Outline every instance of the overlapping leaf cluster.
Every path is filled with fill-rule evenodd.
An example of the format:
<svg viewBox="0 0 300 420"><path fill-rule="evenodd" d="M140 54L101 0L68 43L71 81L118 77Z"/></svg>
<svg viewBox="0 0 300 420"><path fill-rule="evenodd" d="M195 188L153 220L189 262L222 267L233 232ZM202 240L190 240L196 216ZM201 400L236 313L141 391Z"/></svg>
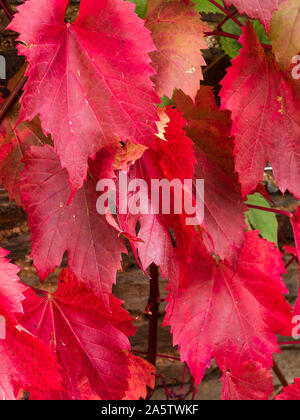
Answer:
<svg viewBox="0 0 300 420"><path fill-rule="evenodd" d="M26 210L31 230L32 258L42 281L59 265L67 251L68 269L62 271L56 294L36 293L18 282L16 268L5 259L6 251L0 251L0 313L6 320L7 337L0 340L0 396L7 399L16 398L21 390L29 391L31 399L125 399L146 397L146 386L154 387L154 367L130 353L129 337L135 333L130 316L111 292L125 247L121 232L128 238L139 238L130 242L143 270L155 263L169 282L165 324L170 326L182 360L187 363L198 386L213 358L222 371L222 399L267 399L273 392L271 369L274 353L279 352L276 334L291 336L293 311L284 296L287 292L281 277L285 270L274 232L252 231L257 213L246 213L249 202L264 192L261 185L265 164L271 162L279 188L300 197L300 87L291 74L293 57L299 53L299 0L227 0L223 2L172 0L125 1L121 0L81 0L79 15L73 23L64 22L67 0L29 0L21 5L8 28L19 33L18 51L26 58L26 84L20 102L10 110L0 128L0 179L12 198ZM118 200L118 221L114 223L96 211L98 179L116 179L120 170L126 171L128 180L142 179L150 185L152 179L205 179L204 222L197 227L185 225L185 214L133 214L129 209L140 200L151 205L149 193L137 192ZM202 84L204 60L202 51L206 49L205 34L209 29L198 12L217 12L216 3L226 7L234 6L242 17L241 49L221 83L221 107L217 104L212 88ZM249 18L259 20L269 37L270 45L261 43ZM298 210L292 220L298 252L300 245L300 216ZM299 399L299 379L281 398ZM172 105L162 108L157 106L164 95L172 99ZM119 210L125 201L128 205L127 215ZM274 219L263 221L277 229ZM9 87L12 91L17 81L11 80ZM298 301L294 313L300 310Z"/></svg>

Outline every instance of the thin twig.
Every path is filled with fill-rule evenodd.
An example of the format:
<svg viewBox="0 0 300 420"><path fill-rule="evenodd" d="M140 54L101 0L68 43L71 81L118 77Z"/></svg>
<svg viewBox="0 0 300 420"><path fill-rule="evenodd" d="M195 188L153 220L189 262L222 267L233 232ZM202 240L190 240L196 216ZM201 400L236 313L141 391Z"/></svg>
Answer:
<svg viewBox="0 0 300 420"><path fill-rule="evenodd" d="M221 30L224 24L229 20L233 18L237 12L237 10L235 10L235 11L231 13L232 14L226 16L221 23L217 26L217 30Z"/></svg>
<svg viewBox="0 0 300 420"><path fill-rule="evenodd" d="M205 74L213 67L218 63L224 58L228 55L225 53L224 53L219 56L211 63L206 67L204 68L203 73L204 74Z"/></svg>
<svg viewBox="0 0 300 420"><path fill-rule="evenodd" d="M10 21L12 21L14 14L14 13L11 7L7 4L5 0L0 0L0 5L4 11L7 17Z"/></svg>
<svg viewBox="0 0 300 420"><path fill-rule="evenodd" d="M158 267L153 262L150 267L150 291L148 304L148 308L150 308L151 313L149 321L149 328L148 355L147 360L155 366L156 362L157 350L157 341L158 321L160 301L159 282L159 276Z"/></svg>
<svg viewBox="0 0 300 420"><path fill-rule="evenodd" d="M276 375L283 386L283 387L287 387L289 384L283 373L275 361L273 363L273 370Z"/></svg>
<svg viewBox="0 0 300 420"><path fill-rule="evenodd" d="M289 341L285 342L279 342L278 344L279 346L290 345L295 345L300 344L300 341Z"/></svg>
<svg viewBox="0 0 300 420"><path fill-rule="evenodd" d="M164 354L157 353L156 355L158 358L162 358L166 359L173 360L181 362L181 359L178 357L168 355ZM147 355L148 353L146 352L134 350L132 350L132 353L143 355Z"/></svg>
<svg viewBox="0 0 300 420"><path fill-rule="evenodd" d="M289 263L285 264L285 269L287 269L296 259L297 261L297 257L296 256L292 256L288 262Z"/></svg>
<svg viewBox="0 0 300 420"><path fill-rule="evenodd" d="M219 4L214 0L209 0L210 2L211 3L221 10L221 11L232 19L238 26L242 27L244 26L235 16L231 16L231 13L229 11Z"/></svg>
<svg viewBox="0 0 300 420"><path fill-rule="evenodd" d="M215 30L217 31L205 32L205 36L220 36L237 40L238 42L240 39L241 38L237 35L231 34L231 33L220 30ZM261 42L262 47L263 47L267 49L272 49L272 46L268 44L262 43Z"/></svg>
<svg viewBox="0 0 300 420"><path fill-rule="evenodd" d="M14 89L6 100L2 107L0 111L0 122L1 124L3 120L11 106L14 104L22 90L27 80L27 76L25 76L21 78L21 79L17 84Z"/></svg>
<svg viewBox="0 0 300 420"><path fill-rule="evenodd" d="M287 211L279 210L280 209L268 208L266 207L253 205L247 204L248 209L249 208L273 213L278 214L289 217L290 219L293 215L293 214Z"/></svg>
<svg viewBox="0 0 300 420"><path fill-rule="evenodd" d="M187 365L185 363L184 366L182 378L179 392L179 395L182 395L183 393L183 389L185 381L185 377L187 369Z"/></svg>

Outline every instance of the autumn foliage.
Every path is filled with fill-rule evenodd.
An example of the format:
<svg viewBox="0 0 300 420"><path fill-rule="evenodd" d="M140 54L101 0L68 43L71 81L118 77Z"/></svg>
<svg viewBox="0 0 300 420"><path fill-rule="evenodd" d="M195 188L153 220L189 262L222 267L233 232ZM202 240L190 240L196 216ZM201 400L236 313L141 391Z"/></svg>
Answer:
<svg viewBox="0 0 300 420"><path fill-rule="evenodd" d="M64 21L68 0L28 0L19 6L7 28L18 33L18 53L26 57L26 66L7 84L10 91L20 93L1 114L0 139L0 180L12 199L26 211L31 232L32 258L42 283L61 263L67 252L67 266L60 274L57 291L53 294L31 289L18 280L18 268L7 259L7 251L0 249L0 314L6 325L6 337L0 339L0 399L17 399L25 390L31 399L146 399L147 390L155 387L155 367L131 352L129 338L135 334L133 320L111 291L129 242L143 272L154 263L168 280L168 301L164 324L171 326L174 345L178 345L181 360L187 364L198 387L213 358L222 372L222 399L268 399L273 393L272 373L273 353L279 353L278 335L292 337L293 316L300 315L300 297L293 309L286 300L287 290L282 278L285 271L281 250L262 233L245 222L249 195L260 193L269 198L261 183L266 164L271 164L279 189L300 198L300 84L295 75L295 56L300 53L300 0L192 0L159 0L137 1L111 0L81 0L78 18L72 23ZM127 197L128 213L121 212L122 200L117 201L117 216L98 214L97 209L97 182L105 177L115 181L120 171L126 172L128 180L143 179L149 186L152 179L205 179L204 220L198 227L186 225L184 214L131 214L130 207L137 199L134 192ZM239 51L221 82L221 91L217 99L213 88L202 83L206 64L202 52L207 48L206 37L213 34L199 12L222 12L227 22L229 17L241 31ZM295 236L294 258L300 258L300 210L299 206L295 214L288 214ZM300 399L300 379L296 379L277 399ZM261 23L270 43L261 43L253 21ZM222 24L214 33L222 36ZM150 198L146 193L142 199L148 203ZM150 280L145 276L145 289Z"/></svg>

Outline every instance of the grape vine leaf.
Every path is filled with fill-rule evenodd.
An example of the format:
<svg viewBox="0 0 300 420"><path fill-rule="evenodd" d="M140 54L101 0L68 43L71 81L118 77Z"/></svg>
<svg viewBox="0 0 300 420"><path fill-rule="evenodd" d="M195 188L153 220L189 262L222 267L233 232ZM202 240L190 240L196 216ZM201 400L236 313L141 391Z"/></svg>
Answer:
<svg viewBox="0 0 300 420"><path fill-rule="evenodd" d="M259 237L256 231L247 231L245 244L234 267L213 257L197 236L192 249L193 253L189 264L185 264L185 269L180 275L179 291L172 304L167 306L167 315L165 323L171 325L172 329L174 345L178 345L182 361L187 362L198 385L213 357L223 373L230 372L234 375L238 372L240 377L249 370L248 377L252 376L253 365L269 370L273 362L272 353L279 352L275 333L291 336L291 308L282 295L288 292L280 275L285 272L281 254L274 245Z"/></svg>
<svg viewBox="0 0 300 420"><path fill-rule="evenodd" d="M287 0L279 6L279 10L274 13L271 23L269 36L271 41L274 53L278 62L283 70L288 70L291 65L293 57L300 53L300 5L298 0Z"/></svg>
<svg viewBox="0 0 300 420"><path fill-rule="evenodd" d="M81 0L79 15L74 23L65 23L64 18L68 0L32 0L18 7L18 12L8 28L20 33L18 47L19 53L26 56L28 63L26 74L28 78L21 101L21 109L20 120L31 120L39 113L44 133L52 135L55 147L63 168L67 169L73 193L82 186L87 174L88 158L93 158L102 147L112 144L116 135L123 141L129 140L149 146L156 130L155 122L158 118L155 106L159 101L149 77L155 74L150 65L149 52L155 49L148 30L144 26L143 21L134 14L134 4L120 0L100 0L95 3L85 0Z"/></svg>
<svg viewBox="0 0 300 420"><path fill-rule="evenodd" d="M26 286L21 284L18 277L18 272L21 270L15 265L10 263L6 257L8 256L9 252L2 248L0 248L0 305L2 312L12 313L13 312L17 312L22 313L23 311L22 302L24 298L23 294L27 288Z"/></svg>
<svg viewBox="0 0 300 420"><path fill-rule="evenodd" d="M108 312L102 301L83 285L78 282L68 269L64 269L60 275L58 289L56 293L52 295L45 293L41 297L32 292L26 294L26 299L24 303L24 315L21 320L22 324L46 345L54 351L58 362L62 368L61 373L63 380L64 391L58 394L49 394L49 398L60 399L81 399L80 386L83 380L87 378L92 391L102 399L121 399L125 394L128 388L128 380L130 376L128 356L125 351L130 349L128 337L136 333L132 325L132 319L129 315L121 306L121 301L112 295L109 296L111 312Z"/></svg>
<svg viewBox="0 0 300 420"><path fill-rule="evenodd" d="M38 399L44 399L46 389L50 392L60 392L62 389L59 367L50 350L32 335L11 319L6 319L6 339L0 339L0 358L1 362L0 375L0 396L1 400L14 400L18 394L18 389L22 389L34 392Z"/></svg>
<svg viewBox="0 0 300 420"><path fill-rule="evenodd" d="M153 262L160 267L164 277L172 266L174 258L173 248L170 231L171 227L175 233L177 246L185 248L187 255L191 240L195 232L194 227L185 225L185 214L172 214L172 207L170 207L170 214L162 214L162 209L154 207L150 200L151 192L151 180L173 179L175 178L181 180L193 178L195 160L192 142L187 136L183 128L186 122L181 113L177 110L169 107L166 111L169 121L164 131L164 140L156 136L156 152L152 150L146 150L141 158L131 168L129 174L129 182L139 178L146 182L147 188L141 191L132 193L128 196L121 195L118 205L119 211L118 216L121 229L135 237L137 224L140 226L138 236L142 241L135 244L144 271ZM140 199L144 203L145 207L144 211L137 214L133 208ZM128 202L128 212L123 213L119 210L125 207ZM171 193L171 201L175 197Z"/></svg>
<svg viewBox="0 0 300 420"><path fill-rule="evenodd" d="M186 3L181 0L175 0L168 2L164 0L152 0L148 5L148 11L146 19L146 27L151 31L153 40L157 50L150 53L154 67L157 73L153 78L156 88L156 90L161 98L164 94L171 98L175 88L181 89L194 98L199 88L199 80L203 80L202 70L201 66L205 66L206 64L200 50L207 49L207 45L204 36L204 32L209 29L204 22L201 21L200 16L194 9L190 2Z"/></svg>
<svg viewBox="0 0 300 420"><path fill-rule="evenodd" d="M241 370L236 372L226 371L221 378L222 386L222 400L229 400L240 401L249 400L267 400L273 391L273 377L269 369L261 368L258 364L248 365L243 366Z"/></svg>
<svg viewBox="0 0 300 420"><path fill-rule="evenodd" d="M252 1L246 0L224 0L225 5L228 6L234 5L238 10L240 14L247 14L250 18L254 19L258 19L264 26L268 32L270 22L272 18L273 12L278 9L278 5L280 1L286 1L284 0L250 0Z"/></svg>
<svg viewBox="0 0 300 420"><path fill-rule="evenodd" d="M299 262L300 260L300 206L298 206L294 214L290 219L292 226L294 234L295 245L296 251L291 247L290 246L286 246L286 252L288 252L295 256L297 256ZM294 311L295 315L300 315L300 293L298 293L298 296L294 307ZM300 282L300 277L299 279L299 284ZM299 287L299 292L300 290L300 285Z"/></svg>
<svg viewBox="0 0 300 420"><path fill-rule="evenodd" d="M195 178L204 179L204 227L212 239L214 251L223 258L232 260L244 243L246 226L244 219L244 213L247 209L241 198L241 191L236 174L234 174L234 161L232 156L233 148L233 140L230 136L231 124L230 113L219 109L215 100L212 87L202 86L196 97L194 105L192 100L181 91L177 91L174 96L174 101L177 107L183 114L187 122L185 129L189 138L193 140L197 162L195 168ZM211 247L211 241L207 240L207 245Z"/></svg>
<svg viewBox="0 0 300 420"><path fill-rule="evenodd" d="M25 285L21 284L17 275L19 271L18 267L12 264L5 258L9 252L1 248L0 249L0 329L0 400L14 400L18 393L20 387L28 391L33 389L37 395L42 396L44 387L54 391L61 391L61 378L58 371L59 368L50 350L49 350L18 323L16 319L16 315L23 313L23 309L24 295L28 289Z"/></svg>
<svg viewBox="0 0 300 420"><path fill-rule="evenodd" d="M243 195L247 195L255 189L258 182L262 180L265 165L268 161L272 163L275 178L282 193L287 189L297 197L300 197L300 184L299 179L300 161L299 157L300 143L300 113L298 105L300 98L300 90L295 81L288 75L280 71L271 52L263 49L251 24L247 22L240 40L243 47L239 56L232 61L232 65L222 82L221 98L222 102L222 108L232 111L232 135L235 139L235 146L236 170L239 174Z"/></svg>
<svg viewBox="0 0 300 420"><path fill-rule="evenodd" d="M22 160L24 157L27 150L34 145L42 145L42 138L46 141L46 137L43 134L38 118L36 118L31 122L22 122L16 126L16 119L18 114L14 108L1 124L0 131L0 179L1 183L8 192L11 200L15 200L18 205L21 206L21 201L19 188L20 174L24 167Z"/></svg>
<svg viewBox="0 0 300 420"><path fill-rule="evenodd" d="M300 379L296 378L294 380L294 384L289 385L289 386L284 388L282 393L280 395L276 396L275 400L300 400Z"/></svg>
<svg viewBox="0 0 300 420"><path fill-rule="evenodd" d="M283 248L285 253L291 254L293 256L297 257L297 252L296 248L290 245L285 245Z"/></svg>
<svg viewBox="0 0 300 420"><path fill-rule="evenodd" d="M153 390L155 386L155 374L156 372L155 367L145 360L132 354L129 354L130 363L129 367L130 375L129 384L129 388L124 397L123 400L133 400L146 399L147 395L147 386Z"/></svg>
<svg viewBox="0 0 300 420"><path fill-rule="evenodd" d="M15 200L18 205L21 206L21 201L19 189L20 173L24 166L21 160L24 156L26 151L33 145L37 146L49 141L43 133L39 119L36 117L31 123L27 122L17 123L19 115L20 106L18 102L10 108L5 118L2 122L0 128L0 180L2 184L8 192L11 200ZM23 66L13 79L10 79L7 87L12 92L16 84L24 74L25 69Z"/></svg>
<svg viewBox="0 0 300 420"><path fill-rule="evenodd" d="M128 388L122 400L135 400L146 399L147 395L147 387L154 389L155 383L155 367L149 363L147 361L128 352L127 353L129 371ZM81 400L100 400L99 395L94 392L87 378L86 378L80 383Z"/></svg>
<svg viewBox="0 0 300 420"><path fill-rule="evenodd" d="M97 180L102 177L107 178L107 166L111 168L114 158L114 154L104 156L105 149L99 152L93 164L97 170L90 170L87 180L82 188L75 193L72 203L68 205L70 194L67 171L61 167L60 162L52 146L46 145L42 147L32 147L26 154L24 162L26 166L21 174L21 195L24 206L28 214L29 224L31 228L32 257L42 281L61 263L64 252L68 251L68 263L71 270L76 276L79 282L83 282L108 305L108 300L112 285L116 279L116 271L121 268L120 261L122 252L126 252L126 248L116 232L106 221L104 216L98 214L96 207L97 197L96 188Z"/></svg>

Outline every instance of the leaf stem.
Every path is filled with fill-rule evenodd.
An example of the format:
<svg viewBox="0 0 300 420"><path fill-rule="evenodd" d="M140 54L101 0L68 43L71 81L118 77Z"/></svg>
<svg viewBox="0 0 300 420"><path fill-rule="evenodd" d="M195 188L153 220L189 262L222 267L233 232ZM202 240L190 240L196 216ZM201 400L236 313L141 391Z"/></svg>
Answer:
<svg viewBox="0 0 300 420"><path fill-rule="evenodd" d="M173 360L181 362L181 359L178 357L173 356L164 354L157 353L156 355L158 358L162 358L170 360ZM148 353L146 352L134 350L132 350L132 353L137 354L143 355L147 355Z"/></svg>
<svg viewBox="0 0 300 420"><path fill-rule="evenodd" d="M3 105L0 111L0 123L1 123L6 115L9 109L15 102L23 88L27 80L27 76L23 76L17 84L14 89L9 96Z"/></svg>
<svg viewBox="0 0 300 420"><path fill-rule="evenodd" d="M247 207L253 209L269 212L273 213L278 214L289 217L290 218L292 217L292 213L291 213L287 211L271 208L267 208L267 207L253 205L247 204Z"/></svg>
<svg viewBox="0 0 300 420"><path fill-rule="evenodd" d="M296 256L292 256L288 262L286 263L285 268L286 270L296 259L297 261L297 257Z"/></svg>
<svg viewBox="0 0 300 420"><path fill-rule="evenodd" d="M217 64L224 58L228 55L225 53L224 53L219 56L211 63L206 67L203 70L203 74L205 74L213 67Z"/></svg>
<svg viewBox="0 0 300 420"><path fill-rule="evenodd" d="M240 37L237 35L232 34L221 30L215 30L217 31L205 32L205 36L220 36L234 39L238 41L240 40ZM272 49L272 46L268 44L262 43L261 42L262 47L263 47L270 50Z"/></svg>
<svg viewBox="0 0 300 420"><path fill-rule="evenodd" d="M218 8L225 14L235 22L238 26L243 27L244 25L233 15L236 15L229 12L229 11L219 4L214 0L209 0L210 2L211 3Z"/></svg>
<svg viewBox="0 0 300 420"><path fill-rule="evenodd" d="M4 11L7 17L11 22L13 18L13 16L14 14L12 9L11 9L10 5L7 4L5 0L0 0L0 5Z"/></svg>

